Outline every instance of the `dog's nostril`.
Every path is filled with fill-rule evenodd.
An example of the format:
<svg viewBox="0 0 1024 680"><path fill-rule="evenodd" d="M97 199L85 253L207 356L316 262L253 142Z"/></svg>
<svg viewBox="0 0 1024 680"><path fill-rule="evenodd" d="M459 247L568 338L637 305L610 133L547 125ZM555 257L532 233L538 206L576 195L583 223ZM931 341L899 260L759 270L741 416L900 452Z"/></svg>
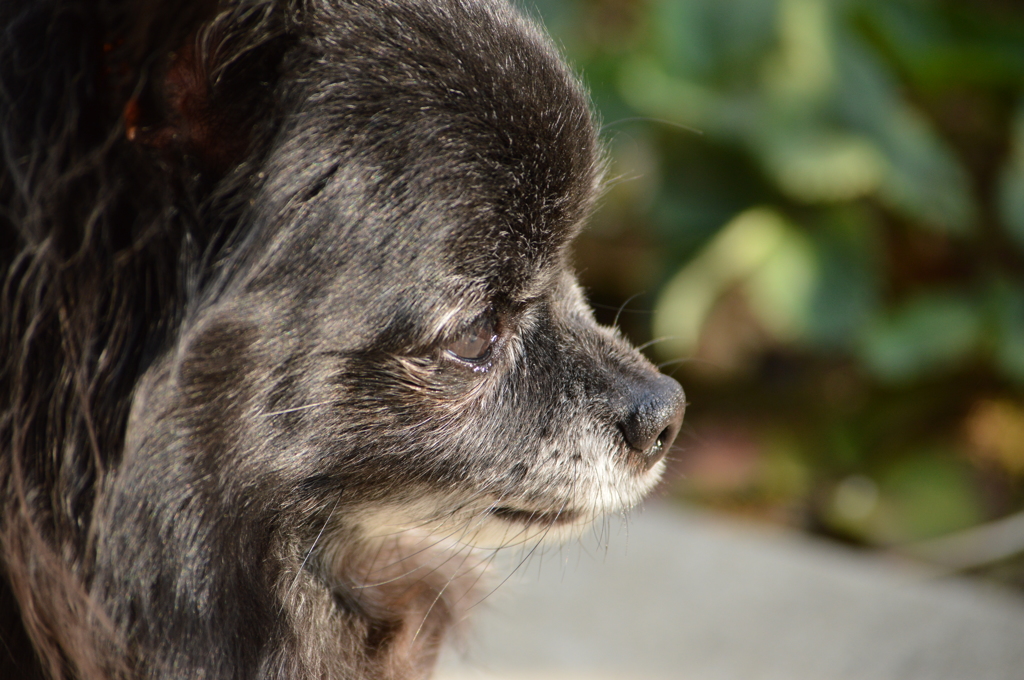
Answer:
<svg viewBox="0 0 1024 680"><path fill-rule="evenodd" d="M641 470L648 470L664 457L681 427L685 405L683 390L675 380L662 374L630 387L627 416L619 423L622 434L630 450L628 456Z"/></svg>

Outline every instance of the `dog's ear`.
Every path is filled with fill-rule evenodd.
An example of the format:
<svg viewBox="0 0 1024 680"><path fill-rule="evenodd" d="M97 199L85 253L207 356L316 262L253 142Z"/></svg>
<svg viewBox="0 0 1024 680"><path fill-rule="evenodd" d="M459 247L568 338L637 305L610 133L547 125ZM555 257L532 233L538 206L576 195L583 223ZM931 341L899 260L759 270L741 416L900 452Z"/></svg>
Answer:
<svg viewBox="0 0 1024 680"><path fill-rule="evenodd" d="M246 10L225 11L193 28L181 43L163 55L155 55L148 79L128 100L123 109L124 133L130 142L156 150L167 159L192 158L205 171L221 175L249 155L259 127L268 125L267 112L282 57L289 43L269 3Z"/></svg>

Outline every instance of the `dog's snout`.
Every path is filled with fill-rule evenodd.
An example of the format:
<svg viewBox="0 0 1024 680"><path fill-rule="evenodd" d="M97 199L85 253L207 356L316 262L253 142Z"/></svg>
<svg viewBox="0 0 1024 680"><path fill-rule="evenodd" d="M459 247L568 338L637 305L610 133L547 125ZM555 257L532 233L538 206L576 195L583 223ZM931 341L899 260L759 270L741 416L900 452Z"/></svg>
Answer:
<svg viewBox="0 0 1024 680"><path fill-rule="evenodd" d="M674 440L681 426L685 409L685 395L679 383L667 376L659 374L630 387L627 410L619 425L629 450L628 455L631 461L643 470L648 470L664 457Z"/></svg>

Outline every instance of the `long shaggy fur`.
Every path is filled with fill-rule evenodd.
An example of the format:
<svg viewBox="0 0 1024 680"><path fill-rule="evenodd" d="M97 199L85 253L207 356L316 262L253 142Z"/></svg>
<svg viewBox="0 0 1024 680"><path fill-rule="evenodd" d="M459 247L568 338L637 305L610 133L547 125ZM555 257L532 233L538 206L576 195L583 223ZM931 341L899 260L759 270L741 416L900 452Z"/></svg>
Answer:
<svg viewBox="0 0 1024 680"><path fill-rule="evenodd" d="M682 392L609 329L595 325L566 263L566 248L593 203L602 161L585 95L544 35L500 0L6 0L0 4L0 594L0 678L411 678L428 676L438 645L476 584L487 549L566 532L634 503L655 483L682 416Z"/></svg>

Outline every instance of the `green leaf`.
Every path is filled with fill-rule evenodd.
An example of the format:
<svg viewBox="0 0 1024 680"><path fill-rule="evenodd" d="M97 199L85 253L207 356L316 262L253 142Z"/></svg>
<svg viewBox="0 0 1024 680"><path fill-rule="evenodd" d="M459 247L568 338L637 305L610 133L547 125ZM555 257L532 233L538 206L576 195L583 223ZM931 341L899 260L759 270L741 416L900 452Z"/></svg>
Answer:
<svg viewBox="0 0 1024 680"><path fill-rule="evenodd" d="M819 262L818 269L820 273L808 312L807 340L822 350L853 350L858 334L875 314L879 303L879 251L874 239L874 225L856 209L846 207L833 211L811 234Z"/></svg>
<svg viewBox="0 0 1024 680"><path fill-rule="evenodd" d="M1015 285L1008 282L1003 282L992 288L991 299L995 313L996 329L994 359L997 367L1003 375L1015 381L1024 383L1024 289L1019 284Z"/></svg>
<svg viewBox="0 0 1024 680"><path fill-rule="evenodd" d="M998 203L999 213L1006 231L1020 247L1024 250L1024 102L1016 112L1013 126L1010 157L1000 174L998 188Z"/></svg>
<svg viewBox="0 0 1024 680"><path fill-rule="evenodd" d="M871 0L861 3L861 17L872 36L884 46L883 51L897 61L906 78L918 89L942 91L965 85L984 88L1001 87L1017 88L1024 77L1024 25L1010 13L977 11L970 3L928 3L885 0Z"/></svg>
<svg viewBox="0 0 1024 680"><path fill-rule="evenodd" d="M757 71L751 68L775 43L776 0L690 0L683 2L676 0L655 0L652 4L650 18L656 51L662 62L672 74L699 81L704 84L735 85L752 81Z"/></svg>
<svg viewBox="0 0 1024 680"><path fill-rule="evenodd" d="M889 382L905 382L919 378L931 372L949 370L965 360L978 346L982 324L977 306L970 297L957 293L930 293L921 294L875 322L866 331L861 348L862 358L868 367L879 379Z"/></svg>
<svg viewBox="0 0 1024 680"><path fill-rule="evenodd" d="M879 188L880 197L893 209L937 231L959 235L969 235L976 218L976 208L969 190L968 175L951 150L933 130L924 117L903 100L895 75L887 71L883 63L852 35L846 34L837 40L841 86L838 92L837 111L847 123L873 140L887 161L888 170Z"/></svg>
<svg viewBox="0 0 1024 680"><path fill-rule="evenodd" d="M875 144L865 137L803 124L799 126L771 126L761 135L760 154L766 170L784 192L796 200L807 203L847 201L876 192L888 171L886 160Z"/></svg>
<svg viewBox="0 0 1024 680"><path fill-rule="evenodd" d="M618 83L621 97L640 114L700 130L705 132L727 130L731 127L723 118L723 104L718 93L695 81L669 75L657 61L649 57L638 56L625 59L621 66Z"/></svg>
<svg viewBox="0 0 1024 680"><path fill-rule="evenodd" d="M777 211L764 207L748 210L734 217L698 255L672 278L662 291L655 309L654 335L669 339L659 345L659 351L667 356L688 356L696 350L704 323L712 309L724 292L739 285L749 301L751 310L765 327L781 340L790 341L799 338L807 327L808 314L818 272L817 261L809 240Z"/></svg>

